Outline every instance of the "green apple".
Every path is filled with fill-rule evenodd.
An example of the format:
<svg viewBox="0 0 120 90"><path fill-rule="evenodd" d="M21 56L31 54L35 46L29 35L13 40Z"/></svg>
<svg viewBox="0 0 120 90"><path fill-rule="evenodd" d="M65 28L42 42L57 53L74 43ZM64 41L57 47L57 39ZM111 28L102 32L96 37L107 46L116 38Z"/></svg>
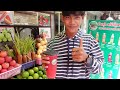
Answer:
<svg viewBox="0 0 120 90"><path fill-rule="evenodd" d="M44 78L42 79L47 79L47 76L45 75L41 76Z"/></svg>
<svg viewBox="0 0 120 90"><path fill-rule="evenodd" d="M46 76L46 70L43 70L43 72Z"/></svg>
<svg viewBox="0 0 120 90"><path fill-rule="evenodd" d="M39 79L44 79L41 77L39 77Z"/></svg>
<svg viewBox="0 0 120 90"><path fill-rule="evenodd" d="M34 70L32 69L29 69L28 71L30 76L31 74L31 77L34 73Z"/></svg>
<svg viewBox="0 0 120 90"><path fill-rule="evenodd" d="M8 40L4 37L3 40L5 42Z"/></svg>
<svg viewBox="0 0 120 90"><path fill-rule="evenodd" d="M43 72L42 71L38 71L39 76L42 77L43 76Z"/></svg>
<svg viewBox="0 0 120 90"><path fill-rule="evenodd" d="M0 39L3 39L4 38L4 34L0 33Z"/></svg>
<svg viewBox="0 0 120 90"><path fill-rule="evenodd" d="M34 72L38 72L39 71L38 67L35 67L33 68Z"/></svg>
<svg viewBox="0 0 120 90"><path fill-rule="evenodd" d="M10 33L6 33L5 36L7 39L10 38L11 38L11 34Z"/></svg>
<svg viewBox="0 0 120 90"><path fill-rule="evenodd" d="M17 76L18 79L22 79L22 77L20 74L18 75Z"/></svg>
<svg viewBox="0 0 120 90"><path fill-rule="evenodd" d="M41 66L38 66L39 70L42 71L45 69Z"/></svg>
<svg viewBox="0 0 120 90"><path fill-rule="evenodd" d="M33 76L34 79L39 79L39 77L38 73L35 73Z"/></svg>
<svg viewBox="0 0 120 90"><path fill-rule="evenodd" d="M28 78L29 76L29 72L28 71L24 71L23 73L22 71L22 77L24 78Z"/></svg>
<svg viewBox="0 0 120 90"><path fill-rule="evenodd" d="M29 76L28 79L33 79L33 77L31 76Z"/></svg>

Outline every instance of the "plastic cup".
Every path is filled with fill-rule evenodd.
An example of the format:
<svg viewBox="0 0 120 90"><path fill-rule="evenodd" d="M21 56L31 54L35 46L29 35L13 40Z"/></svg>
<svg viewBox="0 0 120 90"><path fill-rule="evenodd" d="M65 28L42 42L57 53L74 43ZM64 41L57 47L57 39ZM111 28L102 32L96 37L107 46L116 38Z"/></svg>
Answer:
<svg viewBox="0 0 120 90"><path fill-rule="evenodd" d="M43 53L44 54L48 56L46 57L49 57L50 64L45 65L49 67L46 69L46 74L49 79L55 79L56 75L57 64L58 52L53 50L49 50Z"/></svg>

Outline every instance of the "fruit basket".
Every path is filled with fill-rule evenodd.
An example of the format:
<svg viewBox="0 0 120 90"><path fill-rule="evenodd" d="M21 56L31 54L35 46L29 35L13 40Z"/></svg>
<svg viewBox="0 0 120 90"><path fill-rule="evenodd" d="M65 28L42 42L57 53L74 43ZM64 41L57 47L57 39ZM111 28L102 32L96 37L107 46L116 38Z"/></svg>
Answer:
<svg viewBox="0 0 120 90"><path fill-rule="evenodd" d="M21 70L24 70L29 68L35 66L35 60L31 60L33 61L30 61L26 63L22 64L22 66Z"/></svg>
<svg viewBox="0 0 120 90"><path fill-rule="evenodd" d="M21 67L22 65L19 66L6 72L0 74L0 79L7 79L12 77L21 73Z"/></svg>

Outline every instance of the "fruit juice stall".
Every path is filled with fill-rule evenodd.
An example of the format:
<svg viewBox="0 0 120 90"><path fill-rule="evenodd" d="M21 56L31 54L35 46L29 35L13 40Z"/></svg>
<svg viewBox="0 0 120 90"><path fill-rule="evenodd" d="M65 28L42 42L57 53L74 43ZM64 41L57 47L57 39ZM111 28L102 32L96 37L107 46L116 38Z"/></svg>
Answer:
<svg viewBox="0 0 120 90"><path fill-rule="evenodd" d="M90 20L88 24L88 33L92 35L96 40L98 42L101 49L103 53L104 57L104 61L101 72L98 74L91 74L91 78L94 79L119 79L120 75L120 21L118 20Z"/></svg>
<svg viewBox="0 0 120 90"><path fill-rule="evenodd" d="M44 28L44 23L42 27L41 28L39 24L37 27L38 22L40 19L33 23L28 23L28 21L22 22L23 20L18 19L17 17L19 16L18 13L13 13L13 11L10 12L6 11L1 11L0 14L0 52L0 79L47 79L46 72L46 71L41 65L41 54L45 51L46 51L47 46L47 42L48 42L47 38L51 38L51 34L50 29L51 28L50 23L50 16L46 18L44 16L45 26ZM33 36L31 35L27 35L24 33L21 34L20 32L21 32L23 28L33 28L33 26L36 26L38 29L38 33L33 39ZM47 28L46 30L46 25L48 25ZM38 18L36 14L37 20ZM26 17L24 16L25 17L20 17L22 18ZM15 16L13 15L16 15L16 18ZM24 34L26 35L21 35ZM43 19L42 17L41 19ZM27 22L27 26L26 24ZM35 16L34 17L35 19ZM25 30L24 31L25 33Z"/></svg>

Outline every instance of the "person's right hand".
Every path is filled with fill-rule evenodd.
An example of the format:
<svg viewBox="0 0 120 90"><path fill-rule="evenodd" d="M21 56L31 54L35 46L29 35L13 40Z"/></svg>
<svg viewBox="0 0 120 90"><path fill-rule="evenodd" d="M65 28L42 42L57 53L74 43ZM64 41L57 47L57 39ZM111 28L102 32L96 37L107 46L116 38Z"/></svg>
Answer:
<svg viewBox="0 0 120 90"><path fill-rule="evenodd" d="M48 66L46 65L50 64L49 59L50 58L45 55L43 53L41 56L42 61L41 59L42 65L44 68L48 68Z"/></svg>

